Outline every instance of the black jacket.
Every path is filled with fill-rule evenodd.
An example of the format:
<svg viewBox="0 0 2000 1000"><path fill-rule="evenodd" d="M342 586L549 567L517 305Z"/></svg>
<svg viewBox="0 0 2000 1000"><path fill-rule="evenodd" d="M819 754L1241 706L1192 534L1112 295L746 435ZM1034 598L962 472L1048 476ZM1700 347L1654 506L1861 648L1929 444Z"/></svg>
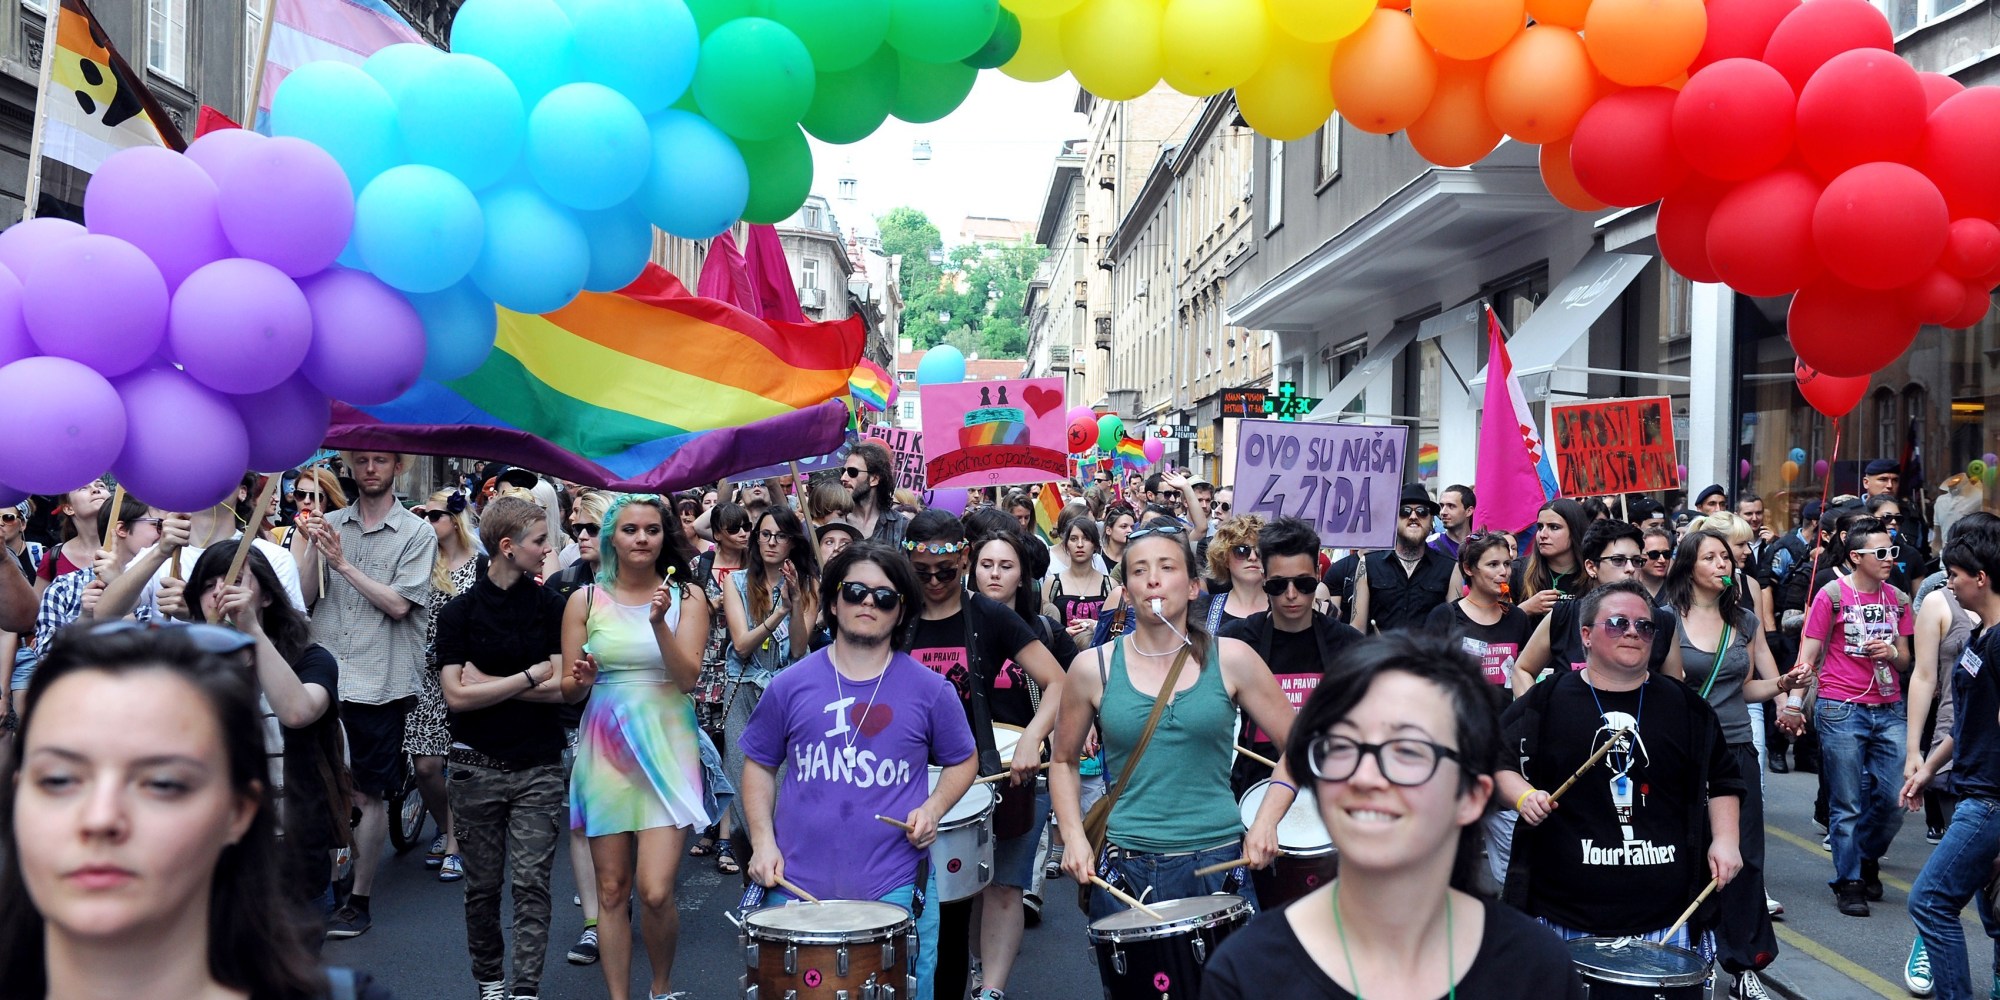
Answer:
<svg viewBox="0 0 2000 1000"><path fill-rule="evenodd" d="M1247 618L1227 623L1221 630L1221 637L1240 639L1252 646L1264 662L1276 672L1280 672L1279 665L1271 663L1275 641L1275 628L1269 611L1254 614ZM1312 615L1312 629L1315 634L1322 666L1329 669L1336 663L1341 653L1364 637L1357 629L1316 611Z"/></svg>
<svg viewBox="0 0 2000 1000"><path fill-rule="evenodd" d="M1393 549L1369 553L1364 562L1369 591L1369 617L1381 632L1401 628L1418 628L1423 625L1431 610L1445 601L1453 563L1439 552L1426 546L1414 572L1407 576Z"/></svg>

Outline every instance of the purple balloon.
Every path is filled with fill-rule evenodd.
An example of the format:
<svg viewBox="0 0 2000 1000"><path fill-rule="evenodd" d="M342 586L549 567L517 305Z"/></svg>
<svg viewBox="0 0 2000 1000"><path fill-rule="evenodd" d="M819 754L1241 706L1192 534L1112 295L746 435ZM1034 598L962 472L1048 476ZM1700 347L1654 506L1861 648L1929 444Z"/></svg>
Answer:
<svg viewBox="0 0 2000 1000"><path fill-rule="evenodd" d="M257 394L235 396L231 398L249 434L249 468L263 472L276 472L292 468L309 459L320 447L330 424L331 412L328 398L301 375L296 375L274 388Z"/></svg>
<svg viewBox="0 0 2000 1000"><path fill-rule="evenodd" d="M365 272L334 268L301 284L311 310L314 328L311 346L299 371L329 397L359 406L378 405L395 399L411 388L419 378L425 359L425 329L416 311L402 295Z"/></svg>
<svg viewBox="0 0 2000 1000"><path fill-rule="evenodd" d="M290 378L304 360L312 339L312 313L296 284L279 269L257 260L232 258L207 265L190 276L173 297L169 321L169 346L189 375L218 392L238 394L262 392Z"/></svg>
<svg viewBox="0 0 2000 1000"><path fill-rule="evenodd" d="M42 353L29 334L22 310L23 285L11 270L0 266L0 367L28 357L36 356Z"/></svg>
<svg viewBox="0 0 2000 1000"><path fill-rule="evenodd" d="M184 373L169 367L153 367L118 380L117 384L129 422L123 451L111 468L119 481L132 495L159 509L189 512L207 509L232 495L248 467L249 439L243 420L225 396L208 389Z"/></svg>
<svg viewBox="0 0 2000 1000"><path fill-rule="evenodd" d="M0 482L0 506L14 507L28 499L29 495L26 491L17 490Z"/></svg>
<svg viewBox="0 0 2000 1000"><path fill-rule="evenodd" d="M955 516L960 516L964 514L969 501L969 491L964 488L943 488L926 492L924 499L926 508L943 510Z"/></svg>
<svg viewBox="0 0 2000 1000"><path fill-rule="evenodd" d="M144 146L119 151L104 162L93 175L84 195L85 220L92 232L126 240L151 257L171 290L202 265L233 255L219 215L218 187L201 166L184 155L162 147Z"/></svg>
<svg viewBox="0 0 2000 1000"><path fill-rule="evenodd" d="M1828 475L1829 467L1828 462L1823 459L1815 461L1813 468L1813 473L1816 478L1824 478Z"/></svg>
<svg viewBox="0 0 2000 1000"><path fill-rule="evenodd" d="M184 155L203 168L220 189L225 183L225 175L234 169L255 149L268 139L261 134L244 128L222 128L203 135L188 145Z"/></svg>
<svg viewBox="0 0 2000 1000"><path fill-rule="evenodd" d="M331 266L348 242L354 223L355 195L344 172L330 154L304 139L280 136L255 145L228 166L216 180L221 190L220 217L222 228L238 254L267 263L295 279L315 274Z"/></svg>
<svg viewBox="0 0 2000 1000"><path fill-rule="evenodd" d="M1752 470L1752 463L1747 459L1742 459L1739 465L1739 472L1740 478L1746 479L1750 477Z"/></svg>
<svg viewBox="0 0 2000 1000"><path fill-rule="evenodd" d="M13 225L0 234L0 266L5 266L17 276L24 276L31 265L42 258L53 245L88 234L88 230L76 223L59 218L37 218Z"/></svg>
<svg viewBox="0 0 2000 1000"><path fill-rule="evenodd" d="M1098 415L1091 407L1083 405L1073 406L1068 412L1066 423L1074 423L1080 420L1088 420L1094 428L1098 419Z"/></svg>
<svg viewBox="0 0 2000 1000"><path fill-rule="evenodd" d="M132 371L156 353L164 337L169 303L167 286L154 262L135 246L115 237L91 234L55 244L22 275L24 316L34 340L44 353L83 362L109 378Z"/></svg>
<svg viewBox="0 0 2000 1000"><path fill-rule="evenodd" d="M35 493L60 494L103 474L118 456L126 437L127 415L116 389L101 375L81 363L58 357L33 357L0 368L0 425L8 429L0 438L0 482Z"/></svg>

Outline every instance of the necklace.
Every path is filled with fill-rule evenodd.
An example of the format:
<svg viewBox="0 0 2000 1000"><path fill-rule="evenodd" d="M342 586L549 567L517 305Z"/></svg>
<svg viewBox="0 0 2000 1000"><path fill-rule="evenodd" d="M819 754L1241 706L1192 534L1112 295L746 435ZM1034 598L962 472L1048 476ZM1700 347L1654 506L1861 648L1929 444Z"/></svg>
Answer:
<svg viewBox="0 0 2000 1000"><path fill-rule="evenodd" d="M1126 637L1126 645L1133 651L1145 656L1153 658L1162 658L1178 652L1181 647L1175 647L1163 652L1154 652L1141 649L1136 645L1136 633Z"/></svg>
<svg viewBox="0 0 2000 1000"><path fill-rule="evenodd" d="M885 664L883 670L879 673L868 702L855 725L851 727L845 727L842 733L844 745L843 756L848 765L852 766L854 758L854 746L860 727L868 718L887 672L888 664ZM832 647L828 646L827 651L828 661L835 677L837 698L845 702L841 671Z"/></svg>
<svg viewBox="0 0 2000 1000"><path fill-rule="evenodd" d="M1337 935L1341 946L1343 958L1348 968L1350 979L1354 986L1353 992L1355 1000L1362 1000L1362 994L1355 965L1352 959L1338 902L1340 883L1336 879L1332 893L1332 906ZM1445 905L1445 922L1447 935L1446 948L1447 954L1448 998L1455 1000L1455 958L1453 952L1454 939L1451 894L1447 886Z"/></svg>

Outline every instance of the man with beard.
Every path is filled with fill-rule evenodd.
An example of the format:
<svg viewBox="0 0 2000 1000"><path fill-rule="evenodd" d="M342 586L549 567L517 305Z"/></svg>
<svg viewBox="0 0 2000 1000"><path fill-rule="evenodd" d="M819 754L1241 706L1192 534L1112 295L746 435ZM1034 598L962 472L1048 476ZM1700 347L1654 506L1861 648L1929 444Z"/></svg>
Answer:
<svg viewBox="0 0 2000 1000"><path fill-rule="evenodd" d="M847 519L856 526L864 538L882 542L893 547L901 545L909 518L894 508L895 477L894 457L885 444L869 438L857 443L846 458L839 474L841 482L852 490L855 506Z"/></svg>
<svg viewBox="0 0 2000 1000"><path fill-rule="evenodd" d="M1395 546L1392 550L1371 552L1363 561L1361 572L1357 574L1353 622L1357 628L1379 631L1421 626L1432 609L1444 602L1454 562L1426 544L1438 506L1419 483L1405 485L1398 511Z"/></svg>

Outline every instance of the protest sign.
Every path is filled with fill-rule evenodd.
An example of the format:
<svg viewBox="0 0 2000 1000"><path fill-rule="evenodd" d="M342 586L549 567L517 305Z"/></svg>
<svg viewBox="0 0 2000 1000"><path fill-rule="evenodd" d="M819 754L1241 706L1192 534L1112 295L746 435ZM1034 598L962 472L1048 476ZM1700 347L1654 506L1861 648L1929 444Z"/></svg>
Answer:
<svg viewBox="0 0 2000 1000"><path fill-rule="evenodd" d="M1549 405L1552 456L1562 495L1574 497L1679 489L1681 485L1673 425L1672 400L1663 396Z"/></svg>
<svg viewBox="0 0 2000 1000"><path fill-rule="evenodd" d="M919 431L882 425L868 427L868 436L887 445L894 458L895 480L892 488L909 490L920 495L926 490L922 464L922 445L924 434Z"/></svg>
<svg viewBox="0 0 2000 1000"><path fill-rule="evenodd" d="M1324 546L1339 548L1387 548L1394 544L1398 500L1404 479L1408 428L1401 426L1283 422L1246 419L1240 426L1234 480L1237 513L1255 513L1270 519L1282 516L1300 517L1316 525Z"/></svg>
<svg viewBox="0 0 2000 1000"><path fill-rule="evenodd" d="M1064 382L1060 377L935 384L922 387L925 473L930 487L979 487L1047 482L1064 478L1068 471L1067 432L1064 421Z"/></svg>

